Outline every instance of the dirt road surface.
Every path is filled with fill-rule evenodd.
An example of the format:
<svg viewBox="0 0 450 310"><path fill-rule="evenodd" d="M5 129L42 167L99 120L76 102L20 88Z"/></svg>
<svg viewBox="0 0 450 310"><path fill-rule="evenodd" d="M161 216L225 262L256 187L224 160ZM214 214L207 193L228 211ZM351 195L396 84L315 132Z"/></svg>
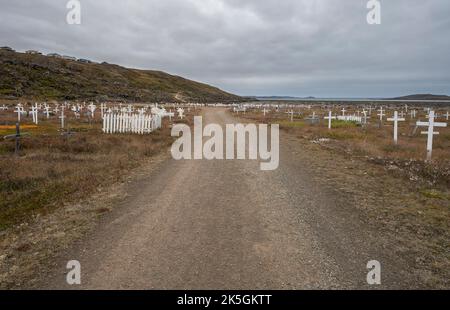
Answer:
<svg viewBox="0 0 450 310"><path fill-rule="evenodd" d="M345 192L336 198L336 191L316 182L315 169L299 159L301 152L293 139L280 132L280 168L274 171L260 171L259 161L243 160L217 161L198 160L176 161L169 157L147 176L138 182L130 184L129 195L104 218L93 233L89 234L58 259L57 268L45 277L38 288L79 289L323 289L327 288L346 289L374 289L366 281L368 260L379 260L382 265L382 285L375 288L412 288L420 286L401 257L394 255L394 245L379 231L366 226L367 219L347 201ZM224 124L238 121L224 109L204 109L204 123ZM66 265L69 260L80 260L82 285L74 287L66 283Z"/></svg>

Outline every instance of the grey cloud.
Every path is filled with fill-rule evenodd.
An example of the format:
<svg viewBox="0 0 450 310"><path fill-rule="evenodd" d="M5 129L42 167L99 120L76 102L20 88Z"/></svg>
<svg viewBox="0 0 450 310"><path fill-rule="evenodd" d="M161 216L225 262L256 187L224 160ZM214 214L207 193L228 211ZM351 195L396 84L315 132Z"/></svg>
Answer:
<svg viewBox="0 0 450 310"><path fill-rule="evenodd" d="M376 96L385 97L413 93L450 93L450 41L447 36L450 29L450 2L446 0L433 0L429 1L411 0L382 1L382 25L372 26L366 24L366 0L166 0L82 0L82 26L66 25L66 0L0 0L0 44L11 46L20 50L38 49L44 52L55 52L140 68L161 70L212 84L240 95L286 95L335 97L350 96Z"/></svg>

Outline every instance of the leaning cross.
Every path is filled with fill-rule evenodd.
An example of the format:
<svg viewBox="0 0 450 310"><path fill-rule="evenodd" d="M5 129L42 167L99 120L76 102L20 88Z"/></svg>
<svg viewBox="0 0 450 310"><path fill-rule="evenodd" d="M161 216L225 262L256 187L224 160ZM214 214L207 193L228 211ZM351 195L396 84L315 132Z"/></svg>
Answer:
<svg viewBox="0 0 450 310"><path fill-rule="evenodd" d="M364 118L363 117L364 122L362 123L367 124L367 119L371 117L368 117L368 113L365 109L361 112L363 112Z"/></svg>
<svg viewBox="0 0 450 310"><path fill-rule="evenodd" d="M422 134L426 134L428 135L427 146L427 160L431 162L432 152L433 140L433 136L439 134L438 132L434 132L434 127L447 127L447 123L443 123L435 122L435 112L430 110L429 114L429 118L428 122L422 122L418 121L416 126L428 126L428 131L422 132Z"/></svg>
<svg viewBox="0 0 450 310"><path fill-rule="evenodd" d="M394 123L394 143L397 144L398 142L398 122L401 121L405 121L405 119L403 118L399 118L398 113L396 110L394 113L394 117L392 118L388 118L387 121L393 121Z"/></svg>

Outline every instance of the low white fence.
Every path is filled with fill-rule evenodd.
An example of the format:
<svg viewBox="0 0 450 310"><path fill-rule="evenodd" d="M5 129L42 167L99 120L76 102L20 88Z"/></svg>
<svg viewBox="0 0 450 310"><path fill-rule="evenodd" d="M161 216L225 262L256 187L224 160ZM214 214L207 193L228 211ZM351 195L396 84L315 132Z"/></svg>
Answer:
<svg viewBox="0 0 450 310"><path fill-rule="evenodd" d="M338 116L337 119L343 121L356 122L361 123L363 122L363 118L359 116L349 115L347 116Z"/></svg>
<svg viewBox="0 0 450 310"><path fill-rule="evenodd" d="M157 129L161 127L161 116L159 115L127 114L129 113L105 113L103 119L103 132L108 134L123 133L148 134Z"/></svg>

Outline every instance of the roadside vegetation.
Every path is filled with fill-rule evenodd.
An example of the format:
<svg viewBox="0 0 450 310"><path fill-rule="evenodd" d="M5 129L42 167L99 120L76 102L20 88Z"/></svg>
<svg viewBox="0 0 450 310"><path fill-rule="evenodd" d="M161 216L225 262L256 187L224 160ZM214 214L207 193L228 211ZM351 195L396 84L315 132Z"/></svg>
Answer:
<svg viewBox="0 0 450 310"><path fill-rule="evenodd" d="M3 140L3 136L15 133L15 126L6 124L13 124L15 120L11 116L0 118L0 231L40 214L51 212L65 204L71 203L84 198L102 188L119 181L127 176L127 172L137 167L156 154L167 151L173 140L170 134L170 125L168 119L164 119L163 128L148 135L137 135L129 134L107 135L102 133L100 121L91 123L81 120L69 120L70 135L62 135L58 129L59 123L54 117L50 121L43 118L38 126L27 123L29 119L22 124L22 131L31 134L20 139L21 148L19 157L14 154L14 139ZM192 116L188 115L184 122L189 122Z"/></svg>

